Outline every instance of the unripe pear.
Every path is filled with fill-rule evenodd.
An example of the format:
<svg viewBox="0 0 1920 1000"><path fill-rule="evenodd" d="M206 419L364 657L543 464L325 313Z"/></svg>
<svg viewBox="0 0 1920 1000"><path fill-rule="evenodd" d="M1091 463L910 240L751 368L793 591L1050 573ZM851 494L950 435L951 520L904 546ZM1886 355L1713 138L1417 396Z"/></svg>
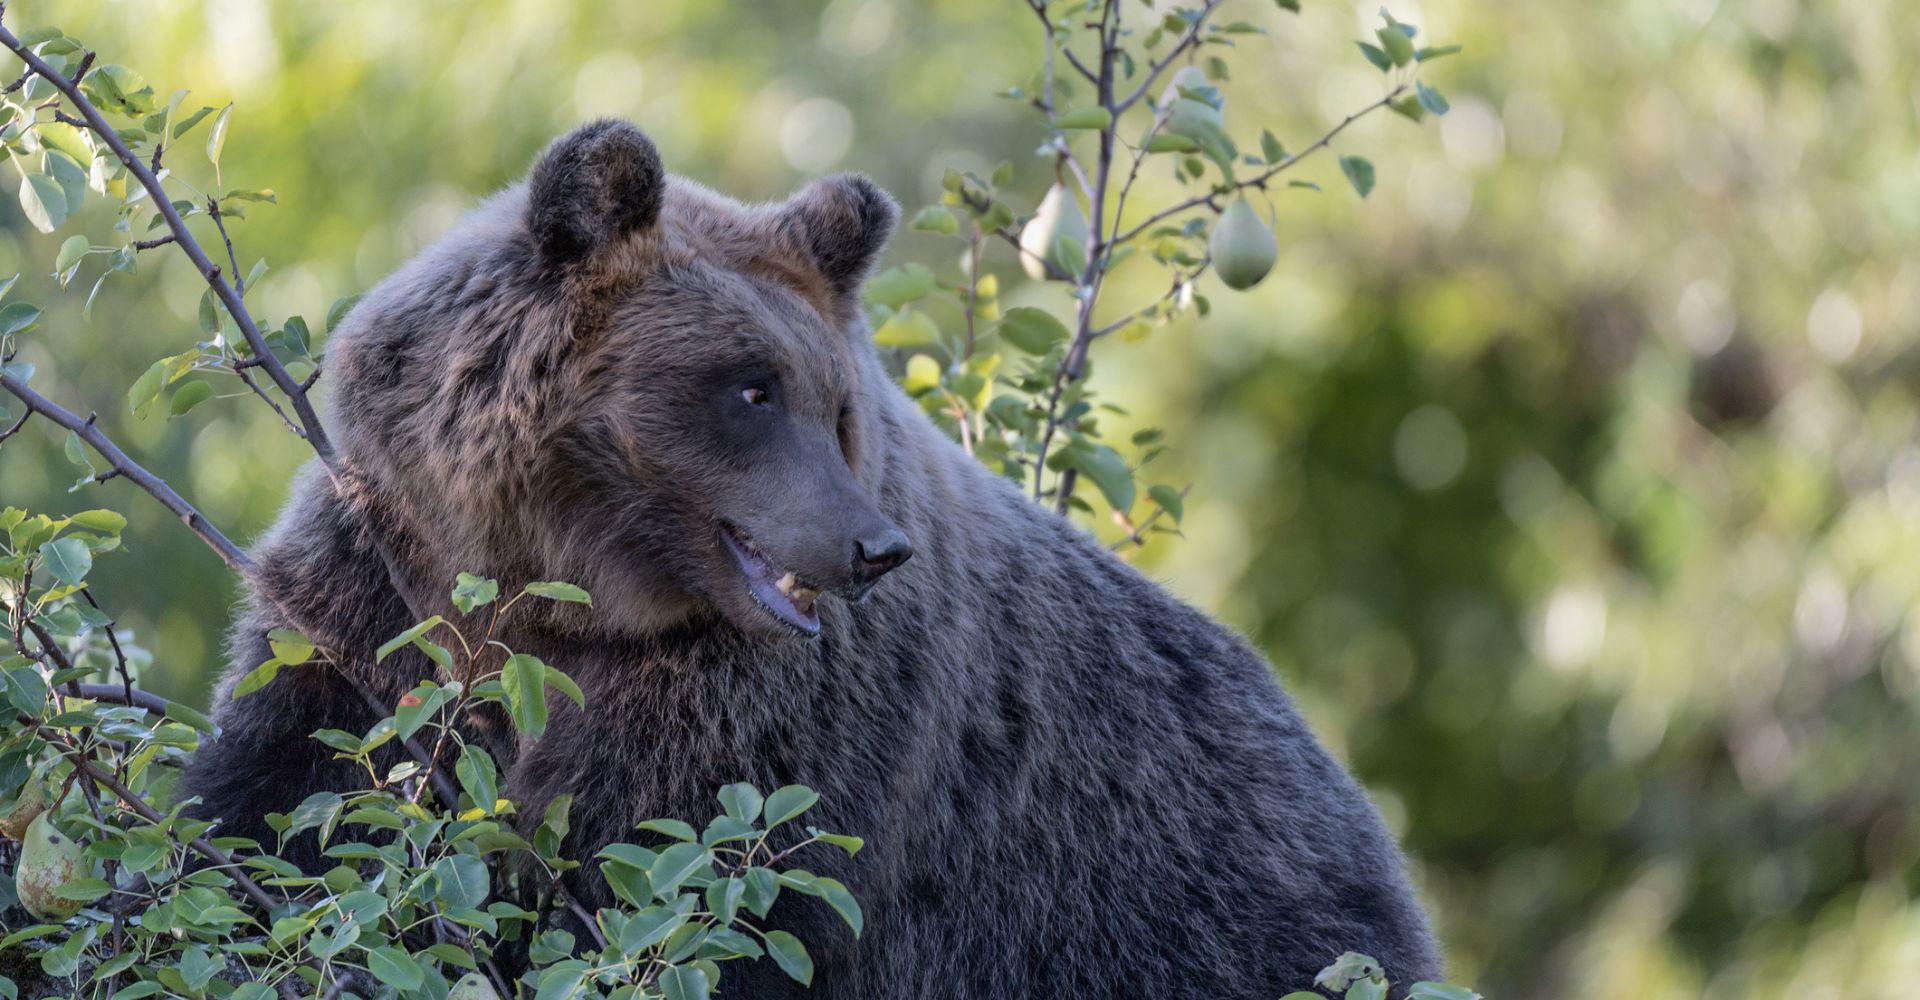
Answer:
<svg viewBox="0 0 1920 1000"><path fill-rule="evenodd" d="M1189 98L1181 98L1174 101L1170 107L1165 128L1167 132L1198 141L1220 134L1223 129L1223 119L1220 110L1202 101Z"/></svg>
<svg viewBox="0 0 1920 1000"><path fill-rule="evenodd" d="M497 992L486 978L477 973L469 973L453 984L448 993L447 1000L499 1000Z"/></svg>
<svg viewBox="0 0 1920 1000"><path fill-rule="evenodd" d="M1209 245L1213 267L1222 280L1230 289L1243 290L1254 286L1269 273L1277 258L1277 242L1274 235L1254 211L1251 205L1243 198L1233 203L1221 216L1213 228Z"/></svg>
<svg viewBox="0 0 1920 1000"><path fill-rule="evenodd" d="M46 809L48 802L43 782L36 775L29 778L18 794L4 806L0 806L0 834L16 841L23 840L29 824Z"/></svg>
<svg viewBox="0 0 1920 1000"><path fill-rule="evenodd" d="M1190 90L1211 86L1211 82L1206 75L1199 67L1190 64L1180 68L1170 79L1159 98L1159 105L1164 108L1181 98L1180 91L1183 88Z"/></svg>
<svg viewBox="0 0 1920 1000"><path fill-rule="evenodd" d="M28 824L15 874L17 895L22 905L35 919L47 922L62 922L74 916L82 907L82 902L59 897L57 890L87 875L88 865L79 845L59 832L43 811Z"/></svg>
<svg viewBox="0 0 1920 1000"><path fill-rule="evenodd" d="M1047 276L1046 262L1051 261L1058 266L1067 262L1056 251L1064 238L1083 250L1090 235L1088 223L1074 195L1064 184L1056 183L1044 196L1031 220L1024 227L1020 236L1021 262L1026 273L1035 280L1044 280Z"/></svg>

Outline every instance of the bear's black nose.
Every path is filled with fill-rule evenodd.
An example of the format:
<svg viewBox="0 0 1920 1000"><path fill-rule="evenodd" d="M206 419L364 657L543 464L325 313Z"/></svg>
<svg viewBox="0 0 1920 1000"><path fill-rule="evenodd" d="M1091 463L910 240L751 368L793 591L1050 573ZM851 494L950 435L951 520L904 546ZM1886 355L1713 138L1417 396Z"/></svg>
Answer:
<svg viewBox="0 0 1920 1000"><path fill-rule="evenodd" d="M855 570L864 582L872 582L907 561L912 555L911 545L904 533L897 528L890 527L869 537L855 539Z"/></svg>

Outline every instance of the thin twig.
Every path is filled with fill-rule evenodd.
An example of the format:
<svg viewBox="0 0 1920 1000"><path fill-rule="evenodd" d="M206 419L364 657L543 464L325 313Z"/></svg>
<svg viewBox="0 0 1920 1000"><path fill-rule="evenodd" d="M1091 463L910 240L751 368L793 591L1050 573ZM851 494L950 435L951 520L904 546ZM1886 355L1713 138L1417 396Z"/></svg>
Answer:
<svg viewBox="0 0 1920 1000"><path fill-rule="evenodd" d="M135 462L96 427L93 417L83 418L51 401L11 375L0 374L0 386L18 398L32 410L74 433L110 463L115 474L125 476L162 503L219 554L229 567L250 579L254 576L257 567L244 552L165 482Z"/></svg>
<svg viewBox="0 0 1920 1000"><path fill-rule="evenodd" d="M1173 49L1160 59L1150 61L1148 69L1140 85L1128 96L1115 106L1116 115L1129 109L1149 92L1160 75L1190 48L1198 46L1203 28L1208 18L1224 0L1207 0L1189 28L1178 41Z"/></svg>
<svg viewBox="0 0 1920 1000"><path fill-rule="evenodd" d="M1348 115L1312 144L1299 152L1288 156L1251 178L1238 181L1225 191L1217 190L1185 200L1153 214L1115 238L1114 244L1124 244L1162 221L1203 205L1218 209L1220 197L1251 187L1263 188L1272 179L1317 151L1330 145L1334 138L1359 119L1390 104L1407 90L1410 84L1403 82L1393 88L1382 98Z"/></svg>

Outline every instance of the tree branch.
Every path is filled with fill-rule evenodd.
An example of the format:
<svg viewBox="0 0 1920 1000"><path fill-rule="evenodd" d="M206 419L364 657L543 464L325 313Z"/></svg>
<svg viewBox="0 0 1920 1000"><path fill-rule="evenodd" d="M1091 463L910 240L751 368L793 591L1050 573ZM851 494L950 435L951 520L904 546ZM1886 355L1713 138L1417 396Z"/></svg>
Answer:
<svg viewBox="0 0 1920 1000"><path fill-rule="evenodd" d="M0 375L0 385L36 412L74 433L110 463L114 474L126 477L158 500L217 552L230 568L250 579L255 573L256 565L244 552L165 482L135 462L97 428L93 416L83 418L51 401L11 375Z"/></svg>
<svg viewBox="0 0 1920 1000"><path fill-rule="evenodd" d="M1224 191L1214 191L1185 200L1153 214L1115 238L1116 245L1130 241L1154 225L1172 217L1203 205L1219 209L1218 198L1251 187L1263 187L1273 178L1319 150L1326 147L1344 130L1362 117L1389 105L1406 91L1410 84L1403 82L1394 87L1382 98L1350 114L1312 144L1299 152L1286 157L1254 177L1239 181Z"/></svg>
<svg viewBox="0 0 1920 1000"><path fill-rule="evenodd" d="M1129 109L1149 92L1161 74L1175 62L1186 50L1197 46L1206 21L1224 0L1206 0L1200 12L1172 50L1165 57L1150 62L1148 70L1140 85L1127 97L1114 107L1116 118L1119 113Z"/></svg>
<svg viewBox="0 0 1920 1000"><path fill-rule="evenodd" d="M76 81L57 71L8 29L0 24L0 45L10 50L34 72L46 80L73 104L84 120L75 123L90 129L147 191L173 237L234 320L267 376L287 397L308 442L331 473L336 473L334 448L304 390L272 353L264 336L233 285L228 282L188 228L153 170L132 153L131 148L84 94Z"/></svg>

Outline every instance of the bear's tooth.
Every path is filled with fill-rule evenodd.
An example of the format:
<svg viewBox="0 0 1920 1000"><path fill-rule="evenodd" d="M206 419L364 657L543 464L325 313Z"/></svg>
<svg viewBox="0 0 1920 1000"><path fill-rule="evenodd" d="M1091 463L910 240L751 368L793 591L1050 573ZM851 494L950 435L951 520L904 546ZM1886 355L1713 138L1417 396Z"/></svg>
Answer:
<svg viewBox="0 0 1920 1000"><path fill-rule="evenodd" d="M777 581L776 586L779 591L783 594L791 595L795 587L797 580L796 575L792 572L788 572Z"/></svg>

